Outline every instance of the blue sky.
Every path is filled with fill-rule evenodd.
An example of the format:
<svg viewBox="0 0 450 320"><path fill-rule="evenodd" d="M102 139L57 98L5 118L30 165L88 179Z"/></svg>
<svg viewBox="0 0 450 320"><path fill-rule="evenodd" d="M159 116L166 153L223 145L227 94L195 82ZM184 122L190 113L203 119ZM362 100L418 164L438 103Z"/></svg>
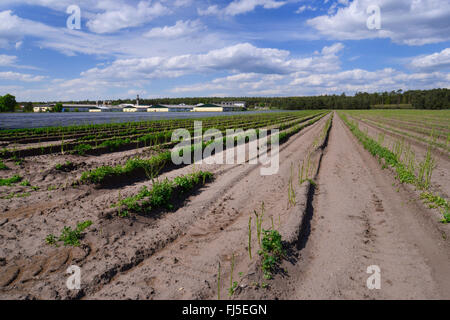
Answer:
<svg viewBox="0 0 450 320"><path fill-rule="evenodd" d="M367 92L450 87L450 1L446 0L236 0L226 1L198 0L2 0L0 4L0 94L11 93L20 101L35 101L131 98L138 94L145 98L197 96L294 96L345 93L351 95L359 91ZM67 8L74 5L80 7L81 29L67 29Z"/></svg>

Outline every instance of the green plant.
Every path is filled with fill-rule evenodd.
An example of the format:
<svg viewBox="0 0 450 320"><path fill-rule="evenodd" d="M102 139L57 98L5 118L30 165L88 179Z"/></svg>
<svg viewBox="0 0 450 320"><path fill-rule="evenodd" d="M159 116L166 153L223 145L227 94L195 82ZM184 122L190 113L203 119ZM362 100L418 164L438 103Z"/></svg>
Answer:
<svg viewBox="0 0 450 320"><path fill-rule="evenodd" d="M91 150L92 148L92 146L87 144L80 144L76 146L75 146L72 152L73 153L75 153L81 156L85 155L87 151Z"/></svg>
<svg viewBox="0 0 450 320"><path fill-rule="evenodd" d="M257 213L255 209L254 213L256 217L256 225L258 242L260 249L261 247L261 241L262 225L264 214L264 202L262 202L261 209L261 213Z"/></svg>
<svg viewBox="0 0 450 320"><path fill-rule="evenodd" d="M293 184L293 163L291 163L291 173L288 184L288 201L291 206L295 206L296 202L296 198L295 191Z"/></svg>
<svg viewBox="0 0 450 320"><path fill-rule="evenodd" d="M202 185L213 178L212 173L199 171L188 175L178 177L171 181L167 179L160 181L154 181L151 189L149 189L145 186L134 196L118 200L120 201L113 206L119 207L122 216L128 215L130 211L142 214L149 214L153 209L165 208L170 210L173 209L172 201L176 195L185 195L195 187L198 185ZM121 206L125 207L123 213Z"/></svg>
<svg viewBox="0 0 450 320"><path fill-rule="evenodd" d="M0 170L8 170L9 168L5 165L3 161L0 160Z"/></svg>
<svg viewBox="0 0 450 320"><path fill-rule="evenodd" d="M23 186L31 186L31 183L27 180L25 180L21 182L20 185Z"/></svg>
<svg viewBox="0 0 450 320"><path fill-rule="evenodd" d="M80 246L80 240L82 236L83 231L92 225L92 221L88 220L83 222L78 223L74 230L70 227L65 226L62 231L58 239L52 233L46 237L46 243L52 245L57 245L57 242L63 242L64 246L72 246L76 247Z"/></svg>
<svg viewBox="0 0 450 320"><path fill-rule="evenodd" d="M285 255L282 244L282 239L280 233L276 230L263 230L264 235L262 241L262 247L258 253L262 258L262 269L265 279L271 279L275 267L280 261L280 259Z"/></svg>
<svg viewBox="0 0 450 320"><path fill-rule="evenodd" d="M23 178L19 175L14 175L13 177L9 178L0 179L0 186L11 186L13 184L20 182L22 179Z"/></svg>
<svg viewBox="0 0 450 320"><path fill-rule="evenodd" d="M238 283L235 281L233 281L233 276L235 264L235 257L233 252L231 262L230 282L230 287L228 291L229 291L229 296L232 296L234 293L237 287Z"/></svg>
<svg viewBox="0 0 450 320"><path fill-rule="evenodd" d="M47 244L52 245L58 246L57 245L57 239L53 234L49 234L46 238L45 240Z"/></svg>
<svg viewBox="0 0 450 320"><path fill-rule="evenodd" d="M252 254L251 245L252 235L252 231L251 226L252 218L250 215L249 219L248 228L248 247L249 257L251 261L252 259Z"/></svg>

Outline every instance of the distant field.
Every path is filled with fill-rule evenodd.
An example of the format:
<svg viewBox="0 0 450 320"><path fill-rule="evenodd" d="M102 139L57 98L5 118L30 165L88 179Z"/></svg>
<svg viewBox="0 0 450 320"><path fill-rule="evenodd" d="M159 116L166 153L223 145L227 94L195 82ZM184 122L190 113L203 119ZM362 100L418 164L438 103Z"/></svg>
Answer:
<svg viewBox="0 0 450 320"><path fill-rule="evenodd" d="M450 252L449 248L450 228L449 196L450 192L450 110L431 111L415 110L306 110L293 112L247 113L202 118L203 131L216 128L224 138L213 144L224 148L208 158L234 159L237 140L245 143L243 162L225 164L206 161L189 164L175 164L171 158L172 148L180 141L170 141L175 129L187 129L193 137L195 118L65 126L0 131L0 299L257 299L311 299L324 298L405 299L450 298ZM227 129L279 129L279 134L271 135L269 141L280 141L279 151L273 155L279 165L277 173L265 176L260 172L268 163L256 161L247 153L252 147L246 138L225 136ZM67 268L73 264L82 268L82 290L67 290ZM368 266L381 266L383 290L369 290L366 285ZM181 152L192 160L195 152L209 150L213 145L207 138L201 143L183 148ZM253 149L264 150L264 146L255 144ZM273 143L268 146L272 155Z"/></svg>
<svg viewBox="0 0 450 320"><path fill-rule="evenodd" d="M255 114L275 112L275 111L248 111L244 112L183 112L137 113L116 112L94 113L9 113L1 114L0 119L0 129L43 128L41 127L62 126L87 125L113 123L120 123L138 121L144 121L176 119L184 119L235 115L246 114ZM280 110L276 112L284 112Z"/></svg>

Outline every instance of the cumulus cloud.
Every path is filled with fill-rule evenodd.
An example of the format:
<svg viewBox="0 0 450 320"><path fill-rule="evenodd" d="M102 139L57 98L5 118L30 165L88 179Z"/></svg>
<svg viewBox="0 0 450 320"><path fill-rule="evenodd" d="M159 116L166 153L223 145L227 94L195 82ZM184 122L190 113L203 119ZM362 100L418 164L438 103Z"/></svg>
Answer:
<svg viewBox="0 0 450 320"><path fill-rule="evenodd" d="M93 32L102 34L105 33L112 33L120 30L126 28L139 26L149 22L158 17L166 15L170 13L170 9L166 7L159 2L152 3L151 1L140 1L136 7L124 3L118 4L113 1L107 0L99 2L98 7L105 10L105 12L98 14L87 22L88 28Z"/></svg>
<svg viewBox="0 0 450 320"><path fill-rule="evenodd" d="M307 24L313 27L321 34L329 39L344 40L353 40L383 38L389 38L395 43L411 45L419 45L442 42L450 40L450 2L447 0L430 0L426 1L414 0L379 0L374 3L372 0L355 0L351 2L340 2L345 6L338 9L337 12L324 15L313 18L307 21ZM374 4L379 6L381 10L381 30L370 30L367 26L368 17L372 14L367 14L367 9Z"/></svg>
<svg viewBox="0 0 450 320"><path fill-rule="evenodd" d="M289 51L270 48L259 48L247 43L242 43L236 45L210 51L203 54L195 54L166 57L159 56L147 58L133 59L119 59L106 68L94 68L84 72L82 76L89 77L116 79L130 79L134 78L149 79L168 77L178 77L188 74L203 73L201 74L223 71L238 73L281 74L287 74L302 70L318 71L323 70L339 70L339 59L336 54L344 47L340 43L323 49L321 54L304 58L292 58Z"/></svg>
<svg viewBox="0 0 450 320"><path fill-rule="evenodd" d="M198 9L199 15L214 15L221 14L231 16L235 16L240 14L244 14L255 10L256 7L262 7L265 9L276 9L286 5L289 1L264 0L234 0L229 4L225 7L221 9L216 5L212 5L204 9Z"/></svg>
<svg viewBox="0 0 450 320"><path fill-rule="evenodd" d="M192 21L188 20L186 21L178 20L174 26L169 26L159 27L153 28L144 34L145 37L150 38L176 38L193 34L201 31L204 27L199 20Z"/></svg>
<svg viewBox="0 0 450 320"><path fill-rule="evenodd" d="M9 66L11 66L15 65L16 61L17 61L17 57L15 56L4 55L0 55L0 67Z"/></svg>
<svg viewBox="0 0 450 320"><path fill-rule="evenodd" d="M46 78L43 76L36 76L28 74L17 73L15 72L8 71L6 72L0 72L0 79L3 80L15 81L30 82L39 82L44 80Z"/></svg>
<svg viewBox="0 0 450 320"><path fill-rule="evenodd" d="M450 68L450 48L447 48L439 52L428 55L417 57L411 60L410 66L415 69L429 71L438 71L444 70Z"/></svg>

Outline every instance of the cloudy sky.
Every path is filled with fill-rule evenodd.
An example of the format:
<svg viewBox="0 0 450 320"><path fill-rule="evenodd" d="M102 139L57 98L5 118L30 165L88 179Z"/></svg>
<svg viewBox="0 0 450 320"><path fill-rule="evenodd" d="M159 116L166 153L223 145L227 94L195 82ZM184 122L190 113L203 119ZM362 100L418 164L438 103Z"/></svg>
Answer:
<svg viewBox="0 0 450 320"><path fill-rule="evenodd" d="M450 89L450 0L243 0L0 0L0 94L11 93L20 101L33 101L130 98L138 94L145 98L199 96L293 96L344 93L351 95L359 91L385 91L445 87ZM76 21L71 10L75 6L80 7L81 29L72 28Z"/></svg>

